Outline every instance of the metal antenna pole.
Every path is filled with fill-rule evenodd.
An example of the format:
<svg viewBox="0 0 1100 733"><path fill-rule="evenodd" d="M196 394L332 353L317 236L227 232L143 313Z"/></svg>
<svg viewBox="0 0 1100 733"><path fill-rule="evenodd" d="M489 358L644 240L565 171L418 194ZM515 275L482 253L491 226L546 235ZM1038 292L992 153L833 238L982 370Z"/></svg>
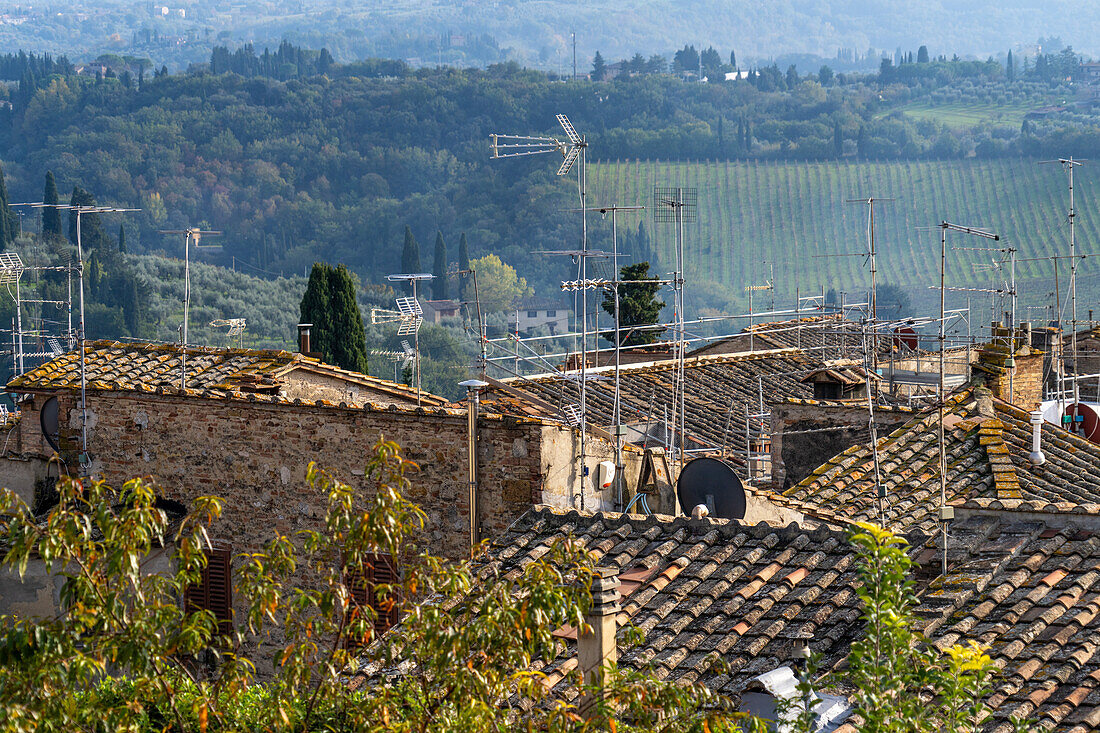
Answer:
<svg viewBox="0 0 1100 733"><path fill-rule="evenodd" d="M418 337L419 331L418 327L414 332L414 359L416 371L416 382L417 406L420 407L422 399L421 392L421 366ZM417 279L412 279L412 293L414 300L418 302L416 289Z"/></svg>
<svg viewBox="0 0 1100 733"><path fill-rule="evenodd" d="M81 441L82 453L80 459L82 470L86 468L87 452L87 415L86 392L85 320L84 287L83 276L84 262L83 264L81 230L82 210L76 209L76 222L78 265L79 305L79 329L78 333L80 356L79 360L81 393Z"/></svg>
<svg viewBox="0 0 1100 733"><path fill-rule="evenodd" d="M580 509L585 510L585 479L587 475L586 456L587 413L586 401L587 391L587 298L587 289L581 289L582 308L580 408L580 448L579 477ZM588 238L587 229L586 193L586 148L582 140L580 151L581 166L578 173L579 181L582 222L582 254L580 260L581 282L587 281Z"/></svg>
<svg viewBox="0 0 1100 733"><path fill-rule="evenodd" d="M555 117L567 136L568 143L549 137L490 134L490 146L493 158L515 157L556 152L562 155L564 159L557 172L559 176L565 176L580 157L579 185L582 214L582 243L580 269L580 282L586 282L586 260L589 255L587 237L587 219L585 214L586 184L586 139L578 134L566 115L560 113ZM585 464L586 440L586 377L587 299L582 293L583 303L581 359L580 438L579 490L581 501L581 509L584 509L584 478L587 472ZM573 36L574 52L574 78L575 74L575 51L576 45L574 32Z"/></svg>
<svg viewBox="0 0 1100 733"><path fill-rule="evenodd" d="M945 415L944 395L945 389L945 360L944 356L945 326L945 275L946 263L947 221L941 222L941 256L939 302L940 309L939 318L939 363L937 389L938 417L937 425L940 501L940 516L942 535L942 575L946 576L948 567L948 519L946 511L946 465L944 423Z"/></svg>
<svg viewBox="0 0 1100 733"><path fill-rule="evenodd" d="M946 318L945 299L946 285L945 281L947 242L947 231L951 230L997 241L1000 236L980 229L952 224L942 220L938 227L941 231L941 249L939 303L940 308L938 333L939 347L937 391L938 417L937 421L940 499L940 517L942 536L942 574L946 575L948 564L948 525L953 516L953 509L947 506L946 493L946 457L944 424L945 414L945 362Z"/></svg>
<svg viewBox="0 0 1100 733"><path fill-rule="evenodd" d="M679 376L675 383L679 385L680 437L680 450L678 454L680 461L680 470L684 471L684 452L687 448L686 429L686 418L684 414L684 393L686 389L684 369L684 359L687 346L687 340L684 334L684 203L683 188L676 188L676 201L680 202L676 209L676 274L676 283L678 283L680 295L680 307L676 309L676 351L678 351L678 361L675 366Z"/></svg>
<svg viewBox="0 0 1100 733"><path fill-rule="evenodd" d="M1077 320L1076 278L1077 262L1075 252L1075 221L1076 213L1074 203L1074 167L1081 163L1075 163L1072 156L1062 164L1068 169L1069 191L1069 214L1071 271L1070 276L1071 319L1072 337L1071 335L1072 363L1074 375L1073 390L1073 399L1076 406L1079 402L1079 387L1078 378L1079 374L1077 336Z"/></svg>

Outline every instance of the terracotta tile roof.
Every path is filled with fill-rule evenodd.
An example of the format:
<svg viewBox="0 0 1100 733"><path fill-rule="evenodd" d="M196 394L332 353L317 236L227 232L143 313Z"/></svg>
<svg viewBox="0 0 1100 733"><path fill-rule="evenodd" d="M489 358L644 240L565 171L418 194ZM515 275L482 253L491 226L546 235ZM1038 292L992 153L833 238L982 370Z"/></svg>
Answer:
<svg viewBox="0 0 1100 733"><path fill-rule="evenodd" d="M983 389L968 388L948 397L945 421L948 502L963 502L971 498L1013 499L1070 505L1100 503L1100 447L1047 422L1043 424L1041 446L1047 460L1043 466L1034 466L1029 459L1031 436L1030 413L992 397ZM880 476L886 490L885 525L895 531L914 529L931 532L936 525L939 497L937 411L929 409L878 441ZM783 492L790 505L828 522L845 516L851 520L878 521L872 450L869 445L856 445L832 458L804 480Z"/></svg>
<svg viewBox="0 0 1100 733"><path fill-rule="evenodd" d="M739 695L755 676L790 663L794 639L809 635L811 649L821 655L821 672L842 670L852 642L863 632L857 595L856 559L843 533L822 528L807 533L794 525L784 528L717 520L578 513L537 506L525 514L493 545L477 572L511 573L544 555L552 542L570 536L582 541L601 565L618 569L628 595L622 600L619 624L632 624L643 632L644 642L620 655L623 666L649 665L659 677L700 682L724 694ZM1008 731L1008 717L1014 714L1034 717L1044 729L1093 731L1100 722L1100 532L1018 520L1007 514L1000 517L972 516L952 523L948 575L926 581L939 570L938 536L911 535L913 557L931 568L917 569L918 626L938 649L973 639L985 644L1001 672L994 680L983 731ZM573 694L561 681L576 664L575 642L564 632L565 650L554 659L535 663L559 695ZM366 666L356 673L353 685L399 672ZM720 657L729 666L725 671L712 663Z"/></svg>
<svg viewBox="0 0 1100 733"><path fill-rule="evenodd" d="M233 394L250 393L276 393L291 372L300 370L356 384L400 400L416 400L416 391L400 384L337 368L301 354L279 350L230 349L206 347L186 347L187 389L202 392L211 390ZM124 343L108 340L98 340L85 343L85 376L88 389L127 391L179 390L180 384L182 346L173 344L147 343ZM78 389L80 385L79 352L74 349L12 380L7 387L17 391L49 391ZM422 392L424 405L437 406L445 404L446 399Z"/></svg>
<svg viewBox="0 0 1100 733"><path fill-rule="evenodd" d="M724 446L733 452L728 459L739 465L743 464L745 451L744 416L746 405L752 413L758 412L761 391L765 402L784 397L812 397L812 386L800 383L801 378L822 365L793 349L697 357L686 359L685 370L688 449L717 449ZM506 380L501 386L488 389L482 398L489 411L563 418L565 405L579 405L579 372L569 372ZM667 414L670 421L675 413L676 361L666 360L625 366L620 369L621 414L624 422L658 427ZM587 370L593 378L586 393L589 425L607 426L612 424L614 387L613 366Z"/></svg>

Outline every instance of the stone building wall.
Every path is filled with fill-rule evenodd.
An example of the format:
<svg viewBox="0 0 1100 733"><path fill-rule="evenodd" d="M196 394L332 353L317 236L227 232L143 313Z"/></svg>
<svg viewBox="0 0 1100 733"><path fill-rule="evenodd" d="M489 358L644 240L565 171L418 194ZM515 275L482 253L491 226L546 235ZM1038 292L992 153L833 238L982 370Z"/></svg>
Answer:
<svg viewBox="0 0 1100 733"><path fill-rule="evenodd" d="M320 525L326 500L306 485L306 465L313 460L351 485L372 491L363 478L363 467L372 446L381 436L401 444L404 456L418 464L407 497L425 509L433 552L456 558L466 556L469 546L469 488L467 470L467 416L462 410L340 407L330 405L292 404L263 397L230 400L181 395L92 391L88 393L88 449L91 473L117 485L134 476L154 476L167 497L185 504L200 495L217 495L227 500L219 528L240 552L261 546L273 529L285 533ZM563 508L581 507L577 482L578 435L571 429L533 420L483 415L479 422L480 515L483 539L495 537L533 504L546 503ZM16 441L24 458L39 455L38 463L52 452L40 433L38 413L47 396L39 395L25 403ZM62 457L74 471L80 449L80 412L74 395L61 393ZM584 508L611 510L614 498L609 491L595 492L593 481L597 463L613 459L612 445L590 436L587 447L590 476L584 498ZM0 473L4 485L21 484L26 470L21 461L18 471ZM635 480L637 457L628 453L627 480Z"/></svg>
<svg viewBox="0 0 1100 733"><path fill-rule="evenodd" d="M856 400L847 405L834 402L825 403L815 400L790 400L785 402L771 404L771 438L772 490L782 491L796 484L830 459L853 445L870 443L869 417L866 400ZM876 410L876 427L880 438L911 418L914 412L907 408L886 408L879 406Z"/></svg>

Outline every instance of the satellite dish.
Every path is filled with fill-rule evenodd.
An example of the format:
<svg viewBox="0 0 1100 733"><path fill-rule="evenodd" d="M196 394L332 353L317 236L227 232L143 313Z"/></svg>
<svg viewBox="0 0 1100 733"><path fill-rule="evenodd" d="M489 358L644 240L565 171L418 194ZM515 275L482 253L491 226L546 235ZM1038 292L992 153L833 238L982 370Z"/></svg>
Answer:
<svg viewBox="0 0 1100 733"><path fill-rule="evenodd" d="M1066 416L1070 418L1065 425L1067 429L1094 443L1100 443L1100 417L1097 413L1096 406L1083 403L1068 404L1065 410Z"/></svg>
<svg viewBox="0 0 1100 733"><path fill-rule="evenodd" d="M742 482L731 466L721 460L703 457L692 460L684 466L677 481L677 495L682 510L689 511L701 504L706 506L711 517L740 520L745 517L746 507L746 498Z"/></svg>
<svg viewBox="0 0 1100 733"><path fill-rule="evenodd" d="M894 343L899 348L903 345L914 351L918 349L919 339L915 330L908 326L904 326L896 329L894 333Z"/></svg>
<svg viewBox="0 0 1100 733"><path fill-rule="evenodd" d="M40 414L40 422L43 435L51 447L56 451L60 452L59 445L59 409L57 397L55 396L47 399L43 405Z"/></svg>

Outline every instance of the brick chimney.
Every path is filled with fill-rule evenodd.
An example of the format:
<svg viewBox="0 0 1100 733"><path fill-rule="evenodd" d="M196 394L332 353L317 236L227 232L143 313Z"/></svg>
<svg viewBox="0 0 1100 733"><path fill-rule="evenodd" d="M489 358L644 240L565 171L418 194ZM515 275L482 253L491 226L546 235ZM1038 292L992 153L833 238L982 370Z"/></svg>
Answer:
<svg viewBox="0 0 1100 733"><path fill-rule="evenodd" d="M1043 353L1031 346L1031 323L1025 323L1016 329L1004 327L1001 323L995 321L992 325L993 338L978 351L978 359L974 366L975 371L984 374L985 383L995 397L1029 411L1041 404L1043 393Z"/></svg>
<svg viewBox="0 0 1100 733"><path fill-rule="evenodd" d="M590 591L592 599L591 607L585 616L585 622L591 629L591 633L578 633L578 661L585 685L602 687L603 679L606 668L617 663L617 644L616 637L620 595L617 572L614 568L601 567L595 569ZM595 712L595 698L587 693L581 700L579 705L582 714L589 715Z"/></svg>

